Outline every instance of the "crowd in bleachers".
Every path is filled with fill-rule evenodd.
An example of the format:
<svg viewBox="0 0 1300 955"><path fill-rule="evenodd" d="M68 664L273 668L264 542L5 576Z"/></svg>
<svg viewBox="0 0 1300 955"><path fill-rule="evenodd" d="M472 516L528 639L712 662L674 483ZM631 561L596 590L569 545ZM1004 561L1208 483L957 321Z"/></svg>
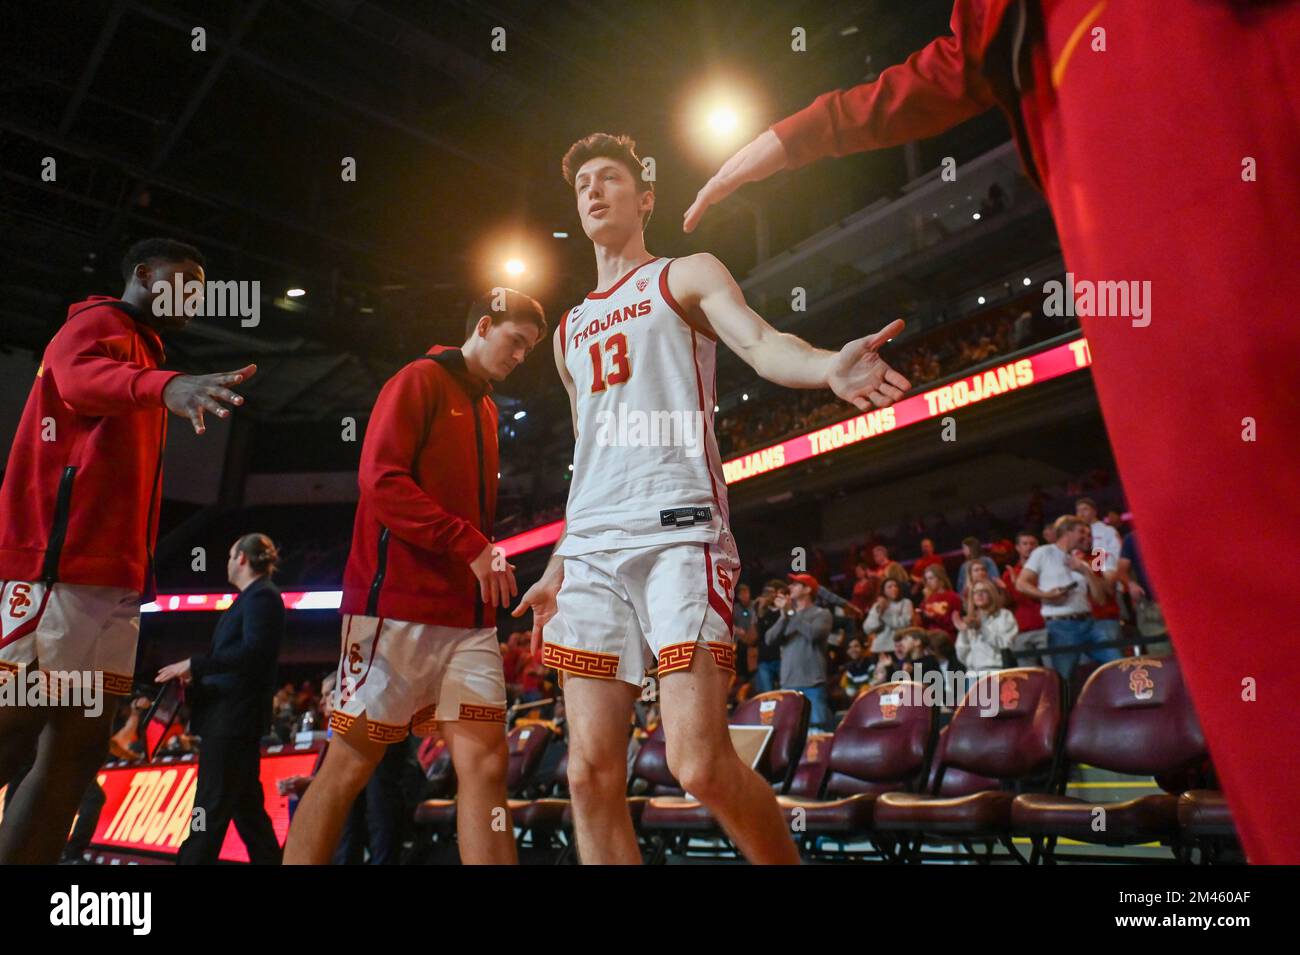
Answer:
<svg viewBox="0 0 1300 955"><path fill-rule="evenodd" d="M1047 496L1037 489L1025 508L1024 530L1003 536L994 529L995 516L984 510L986 535L964 537L960 550L942 551L928 532L913 546L893 550L878 534L846 550L835 559L815 549L806 568L792 574L756 572L749 580L763 580L761 586L741 583L736 598L737 699L783 686L801 690L813 701L813 724L824 729L834 728L834 711L845 711L859 692L922 668L944 672L985 671L1022 664L1056 667L1069 681L1083 655L1047 653L1051 629L1082 621L1088 626L1079 639L1101 643L1159 635L1163 625L1136 556L1136 537L1115 545L1126 528L1118 506L1099 511L1092 498L1082 497L1062 515L1043 524ZM1042 601L1021 591L1021 578L1027 568L1035 572L1052 553L1061 533L1078 535L1069 552L1095 569L1096 589L1088 587L1082 612L1043 620ZM788 632L793 626L819 656L810 676L808 659L801 659L796 677L786 658L799 643ZM905 524L896 537L909 543L926 530L923 522ZM1088 654L1097 662L1119 656L1121 649ZM1065 489L1078 494L1084 482L1070 482ZM1052 647L1072 644L1058 635ZM890 555L901 551L906 559L901 563ZM1104 471L1089 476L1105 481Z"/></svg>

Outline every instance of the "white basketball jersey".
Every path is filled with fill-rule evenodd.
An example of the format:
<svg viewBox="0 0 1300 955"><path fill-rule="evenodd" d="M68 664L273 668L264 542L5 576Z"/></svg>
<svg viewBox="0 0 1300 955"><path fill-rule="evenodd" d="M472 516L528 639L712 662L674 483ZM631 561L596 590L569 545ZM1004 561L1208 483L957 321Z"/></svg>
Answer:
<svg viewBox="0 0 1300 955"><path fill-rule="evenodd" d="M631 271L605 293L593 294L566 313L559 324L564 360L576 388L577 435L564 538L556 553L570 556L608 549L688 542L716 543L729 528L725 483L714 433L716 340L706 327L692 323L668 291L667 279L672 260L656 258Z"/></svg>

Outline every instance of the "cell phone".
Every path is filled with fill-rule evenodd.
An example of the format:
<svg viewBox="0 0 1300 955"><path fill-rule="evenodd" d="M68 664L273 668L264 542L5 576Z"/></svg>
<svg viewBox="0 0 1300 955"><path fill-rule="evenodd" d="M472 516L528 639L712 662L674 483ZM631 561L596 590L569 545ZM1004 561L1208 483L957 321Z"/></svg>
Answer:
<svg viewBox="0 0 1300 955"><path fill-rule="evenodd" d="M1069 584L1064 587L1064 590L1068 592L1069 591L1074 589L1079 585L1079 581L1073 579Z"/></svg>

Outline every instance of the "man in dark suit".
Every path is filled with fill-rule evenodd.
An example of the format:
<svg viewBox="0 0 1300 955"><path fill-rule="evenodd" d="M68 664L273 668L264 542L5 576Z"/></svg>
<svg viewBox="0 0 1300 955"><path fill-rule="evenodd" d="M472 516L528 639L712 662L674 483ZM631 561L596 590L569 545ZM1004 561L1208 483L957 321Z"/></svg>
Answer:
<svg viewBox="0 0 1300 955"><path fill-rule="evenodd" d="M201 829L196 818L177 858L180 864L215 864L230 821L234 822L254 864L279 864L281 853L265 805L259 774L261 738L269 728L278 656L285 625L285 612L279 590L270 580L279 556L269 536L255 533L242 536L229 550L228 579L241 593L221 617L213 637L211 651L164 667L155 678L160 683L176 678L192 685L188 695L192 710L191 731L202 738L195 804L203 812Z"/></svg>

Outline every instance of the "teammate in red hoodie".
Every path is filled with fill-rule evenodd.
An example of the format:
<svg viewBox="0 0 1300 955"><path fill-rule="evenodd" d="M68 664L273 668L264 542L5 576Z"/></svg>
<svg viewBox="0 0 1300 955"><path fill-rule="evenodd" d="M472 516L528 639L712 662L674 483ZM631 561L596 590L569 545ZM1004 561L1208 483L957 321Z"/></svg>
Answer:
<svg viewBox="0 0 1300 955"><path fill-rule="evenodd" d="M1293 219L1300 202L1300 178L1294 174L1300 127L1292 93L1300 82L1300 1L1178 0L1160 4L1083 0L955 0L949 36L941 37L865 85L821 95L808 107L778 122L725 162L684 215L689 232L707 208L744 184L817 160L926 138L998 105L1007 117L1030 175L1040 184L1052 208L1067 267L1079 282L1147 282L1157 304L1142 317L1082 316L1098 397L1132 507L1148 530L1143 555L1162 598L1174 644L1249 861L1268 864L1300 862L1300 816L1293 809L1300 778L1297 761L1278 756L1277 734L1295 721L1292 681L1300 656L1294 639L1258 641L1256 633L1290 633L1292 596L1285 577L1273 572L1272 555L1289 550L1300 509L1292 484L1300 465L1300 446L1290 428L1300 408L1295 387L1300 330L1293 313L1300 290ZM1249 627L1222 628L1217 593L1186 569L1186 556L1212 527L1218 564L1238 570L1238 603L1252 608Z"/></svg>
<svg viewBox="0 0 1300 955"><path fill-rule="evenodd" d="M153 599L153 558L160 504L167 410L189 418L199 434L204 431L204 414L230 415L222 403L239 405L243 399L228 389L255 374L252 364L235 372L194 376L159 369L165 357L159 332L183 328L189 317L155 314L155 299L179 299L175 283L204 282L204 259L194 247L166 239L147 239L129 249L122 265L126 286L120 300L98 295L69 307L68 319L47 345L12 445L0 495L0 682L17 681L50 697L50 705L0 706L0 784L7 783L18 766L37 749L37 760L10 802L0 829L0 864L56 862L83 792L104 758L115 705L93 704L100 691L55 699L65 678L101 682L102 693L124 697L132 688L141 603Z"/></svg>
<svg viewBox="0 0 1300 955"><path fill-rule="evenodd" d="M489 382L504 380L547 333L543 310L535 300L510 289L497 289L471 306L463 348L437 346L393 375L381 391L366 430L359 470L360 496L342 597L343 646L331 725L336 739L295 814L283 854L285 864L326 864L335 850L346 815L388 747L413 732L423 736L439 731L447 739L458 781L457 826L462 863L515 863L513 825L493 815L506 805L505 684L493 610L517 593L512 567L491 543L498 477L497 414Z"/></svg>

